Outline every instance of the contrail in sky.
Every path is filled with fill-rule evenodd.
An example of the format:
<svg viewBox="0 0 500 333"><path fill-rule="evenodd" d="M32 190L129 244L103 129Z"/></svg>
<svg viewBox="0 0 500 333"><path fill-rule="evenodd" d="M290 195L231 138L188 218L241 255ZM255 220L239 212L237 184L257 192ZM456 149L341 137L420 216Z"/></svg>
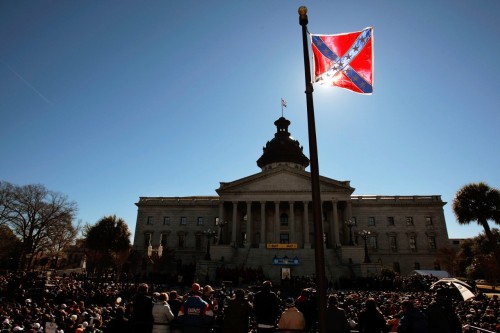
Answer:
<svg viewBox="0 0 500 333"><path fill-rule="evenodd" d="M1 62L13 73L20 79L32 90L41 98L48 104L52 105L51 101L46 98L45 96L34 87L25 79L18 73L12 68L4 62L2 61L0 61Z"/></svg>

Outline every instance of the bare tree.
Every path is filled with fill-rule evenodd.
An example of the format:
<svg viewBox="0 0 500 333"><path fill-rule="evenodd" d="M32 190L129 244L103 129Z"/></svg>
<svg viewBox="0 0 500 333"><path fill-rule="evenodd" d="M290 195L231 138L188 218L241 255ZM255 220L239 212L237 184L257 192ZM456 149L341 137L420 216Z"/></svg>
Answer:
<svg viewBox="0 0 500 333"><path fill-rule="evenodd" d="M33 257L43 251L48 249L52 244L52 238L58 230L70 229L74 216L77 211L77 207L76 203L68 200L66 196L56 192L50 191L42 185L36 184L20 186L15 185L5 182L0 182L0 224L6 224L22 242L21 252L20 269L29 269L32 263Z"/></svg>

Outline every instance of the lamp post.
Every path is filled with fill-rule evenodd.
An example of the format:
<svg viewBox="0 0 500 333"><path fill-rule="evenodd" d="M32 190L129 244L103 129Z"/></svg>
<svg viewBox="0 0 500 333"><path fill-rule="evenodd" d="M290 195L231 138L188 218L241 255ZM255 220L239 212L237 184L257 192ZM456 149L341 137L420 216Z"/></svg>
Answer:
<svg viewBox="0 0 500 333"><path fill-rule="evenodd" d="M365 251L364 263L370 263L371 261L369 257L368 252L367 240L370 234L371 234L370 231L364 230L358 233L358 234L364 241L364 253Z"/></svg>
<svg viewBox="0 0 500 333"><path fill-rule="evenodd" d="M215 236L217 233L217 231L210 228L202 232L207 238L207 250L205 256L205 260L211 260L210 249L210 244L211 238Z"/></svg>
<svg viewBox="0 0 500 333"><path fill-rule="evenodd" d="M344 222L349 229L349 245L354 245L352 232L352 228L357 224L352 220L350 219Z"/></svg>
<svg viewBox="0 0 500 333"><path fill-rule="evenodd" d="M162 257L163 252L163 248L161 244L159 245L157 249L154 249L150 243L147 249L147 254L150 259L150 260L154 262L153 257L153 255L155 252L158 259Z"/></svg>
<svg viewBox="0 0 500 333"><path fill-rule="evenodd" d="M229 223L226 221L222 221L218 220L217 222L216 220L216 226L219 227L219 236L217 240L217 245L223 244L223 228Z"/></svg>

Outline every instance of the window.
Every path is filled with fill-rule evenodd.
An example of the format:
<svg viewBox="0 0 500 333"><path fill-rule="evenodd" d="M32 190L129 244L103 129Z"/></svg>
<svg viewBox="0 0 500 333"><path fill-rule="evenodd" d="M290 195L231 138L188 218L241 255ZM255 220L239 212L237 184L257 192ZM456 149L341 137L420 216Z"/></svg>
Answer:
<svg viewBox="0 0 500 333"><path fill-rule="evenodd" d="M370 249L376 250L378 249L377 238L377 236L373 235L372 235L368 237L368 245L372 248Z"/></svg>
<svg viewBox="0 0 500 333"><path fill-rule="evenodd" d="M196 248L197 250L201 250L202 248L202 236L201 234L197 234L195 235L196 239ZM207 240L208 242L208 239Z"/></svg>
<svg viewBox="0 0 500 333"><path fill-rule="evenodd" d="M149 225L153 225L154 219L153 221L153 216L148 216L147 219L147 224Z"/></svg>
<svg viewBox="0 0 500 333"><path fill-rule="evenodd" d="M280 225L283 226L288 226L288 215L284 213L282 215L281 213L280 220Z"/></svg>
<svg viewBox="0 0 500 333"><path fill-rule="evenodd" d="M375 217L368 217L368 226L375 226Z"/></svg>
<svg viewBox="0 0 500 333"><path fill-rule="evenodd" d="M356 217L351 217L351 221L352 221L354 226L358 225L357 224L357 220Z"/></svg>
<svg viewBox="0 0 500 333"><path fill-rule="evenodd" d="M204 218L202 217L197 217L197 225L200 226L204 225Z"/></svg>
<svg viewBox="0 0 500 333"><path fill-rule="evenodd" d="M150 233L145 233L144 236L144 246L147 247L151 244L152 236L152 234Z"/></svg>
<svg viewBox="0 0 500 333"><path fill-rule="evenodd" d="M428 240L429 246L430 249L435 250L437 248L436 244L436 240L435 236L428 236Z"/></svg>
<svg viewBox="0 0 500 333"><path fill-rule="evenodd" d="M433 225L433 222L432 217L425 217L426 225L428 226Z"/></svg>
<svg viewBox="0 0 500 333"><path fill-rule="evenodd" d="M417 251L416 236L413 236L413 235L409 237L409 244L410 250L414 252Z"/></svg>
<svg viewBox="0 0 500 333"><path fill-rule="evenodd" d="M168 234L164 233L163 232L160 236L160 243L163 248L166 248L168 243L167 242Z"/></svg>
<svg viewBox="0 0 500 333"><path fill-rule="evenodd" d="M407 217L406 218L406 222L407 226L412 226L414 225L413 218L414 217L409 216Z"/></svg>
<svg viewBox="0 0 500 333"><path fill-rule="evenodd" d="M280 233L280 243L283 244L288 244L289 242L289 234L287 233Z"/></svg>
<svg viewBox="0 0 500 333"><path fill-rule="evenodd" d="M420 270L420 263L419 262L415 262L414 265L414 269L416 270Z"/></svg>
<svg viewBox="0 0 500 333"><path fill-rule="evenodd" d="M169 216L165 216L163 220L163 225L170 225L170 218Z"/></svg>
<svg viewBox="0 0 500 333"><path fill-rule="evenodd" d="M185 246L185 236L183 233L182 235L178 235L178 247L179 249L183 249Z"/></svg>
<svg viewBox="0 0 500 333"><path fill-rule="evenodd" d="M390 216L392 217L387 217L387 224L390 226L394 226L395 224L395 222L394 217Z"/></svg>
<svg viewBox="0 0 500 333"><path fill-rule="evenodd" d="M183 225L187 225L187 217L183 216L180 218L180 224Z"/></svg>
<svg viewBox="0 0 500 333"><path fill-rule="evenodd" d="M389 235L389 241L390 249L393 251L397 251L398 248L397 243L397 239L395 235L391 235L390 237Z"/></svg>
<svg viewBox="0 0 500 333"><path fill-rule="evenodd" d="M400 266L399 262L394 262L393 264L393 268L394 272L398 273L399 275L400 273Z"/></svg>

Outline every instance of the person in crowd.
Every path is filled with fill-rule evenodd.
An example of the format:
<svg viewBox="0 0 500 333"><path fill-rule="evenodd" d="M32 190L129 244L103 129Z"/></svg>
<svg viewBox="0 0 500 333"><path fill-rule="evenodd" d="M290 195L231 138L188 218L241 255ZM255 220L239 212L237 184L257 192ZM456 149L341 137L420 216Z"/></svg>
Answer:
<svg viewBox="0 0 500 333"><path fill-rule="evenodd" d="M306 326L305 319L303 313L298 310L295 306L294 298L287 298L285 302L285 310L281 314L280 318L278 322L278 326L280 333L293 333L289 330L299 331L300 330L304 330Z"/></svg>
<svg viewBox="0 0 500 333"><path fill-rule="evenodd" d="M360 333L384 333L389 331L385 318L378 308L376 302L374 298L368 298L365 303L365 309L360 313L358 321L358 329Z"/></svg>
<svg viewBox="0 0 500 333"><path fill-rule="evenodd" d="M245 293L243 289L236 289L232 298L228 301L227 306L224 311L223 330L224 333L249 333L249 322L250 316L252 312L253 307L251 303L245 298Z"/></svg>
<svg viewBox="0 0 500 333"><path fill-rule="evenodd" d="M138 286L137 294L133 297L132 314L132 318L131 318L133 330L134 333L151 333L153 325L153 317L152 313L153 303L152 298L148 294L149 286L145 283L143 283Z"/></svg>
<svg viewBox="0 0 500 333"><path fill-rule="evenodd" d="M174 318L170 323L170 325L171 333L182 333L182 325L179 323L178 316L179 311L183 303L176 290L172 290L169 295L168 303L172 312L174 316Z"/></svg>
<svg viewBox="0 0 500 333"><path fill-rule="evenodd" d="M264 333L275 332L276 328L276 324L281 313L279 303L279 299L277 295L272 291L272 281L264 281L262 285L262 289L254 295L254 313L257 324L257 333Z"/></svg>
<svg viewBox="0 0 500 333"><path fill-rule="evenodd" d="M398 326L397 333L429 333L428 317L419 309L415 307L413 301L409 300L404 300L402 303L402 314Z"/></svg>
<svg viewBox="0 0 500 333"><path fill-rule="evenodd" d="M213 324L214 320L214 314L208 303L205 302L201 297L201 286L197 283L193 283L191 290L190 295L180 308L178 316L179 321L183 326L183 333L205 333L209 331L209 326Z"/></svg>
<svg viewBox="0 0 500 333"><path fill-rule="evenodd" d="M108 322L104 331L106 333L134 333L132 332L131 332L128 318L125 317L125 308L121 306L120 306L116 308L114 318L110 319Z"/></svg>
<svg viewBox="0 0 500 333"><path fill-rule="evenodd" d="M295 301L295 305L298 310L303 313L306 323L306 331L309 331L314 324L317 320L317 313L316 302L313 298L312 292L310 288L303 288L299 296Z"/></svg>
<svg viewBox="0 0 500 333"><path fill-rule="evenodd" d="M156 301L153 306L152 313L154 322L153 327L152 333L170 333L170 327L169 323L174 319L174 316L167 301L168 301L168 295L165 293L160 293Z"/></svg>
<svg viewBox="0 0 500 333"><path fill-rule="evenodd" d="M326 310L327 330L328 333L349 333L351 328L346 315L345 310L338 306L338 298L334 295L329 295L328 300L328 305Z"/></svg>
<svg viewBox="0 0 500 333"><path fill-rule="evenodd" d="M209 285L207 285L203 287L202 299L210 305L213 311L213 304L212 295L214 291L212 287Z"/></svg>
<svg viewBox="0 0 500 333"><path fill-rule="evenodd" d="M462 333L462 327L458 316L452 307L451 299L449 297L449 293L448 289L442 288L437 288L434 300L430 303L425 312L428 318L429 328L429 333Z"/></svg>

